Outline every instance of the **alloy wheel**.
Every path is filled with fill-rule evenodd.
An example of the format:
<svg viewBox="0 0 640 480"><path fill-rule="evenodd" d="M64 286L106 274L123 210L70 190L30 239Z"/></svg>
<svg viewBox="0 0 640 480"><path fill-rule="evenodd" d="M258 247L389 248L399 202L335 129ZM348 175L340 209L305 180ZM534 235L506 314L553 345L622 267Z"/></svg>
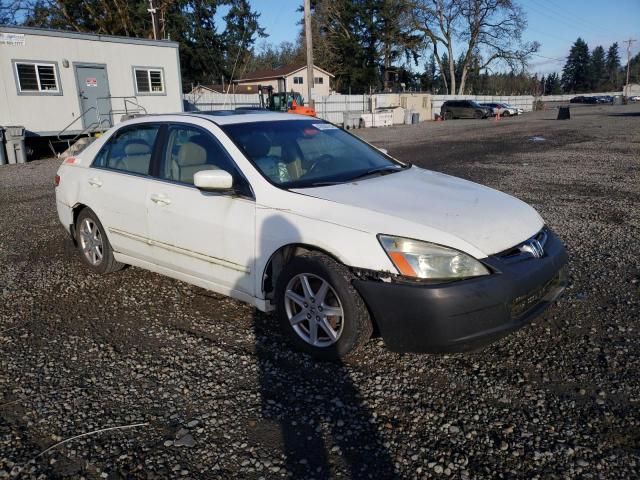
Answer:
<svg viewBox="0 0 640 480"><path fill-rule="evenodd" d="M295 276L289 281L285 290L285 309L287 317L291 326L298 336L311 345L317 347L327 347L337 342L341 335L344 325L344 311L339 298L335 291L327 281L316 275L303 273Z"/></svg>
<svg viewBox="0 0 640 480"><path fill-rule="evenodd" d="M90 218L85 218L80 225L80 244L83 254L89 263L95 266L99 265L102 261L104 253L104 246L101 232L96 223Z"/></svg>

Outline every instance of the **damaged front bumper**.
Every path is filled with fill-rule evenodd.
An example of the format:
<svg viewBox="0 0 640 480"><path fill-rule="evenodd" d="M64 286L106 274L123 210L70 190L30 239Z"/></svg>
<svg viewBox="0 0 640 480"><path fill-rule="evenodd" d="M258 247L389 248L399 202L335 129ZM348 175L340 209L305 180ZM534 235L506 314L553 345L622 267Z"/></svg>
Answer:
<svg viewBox="0 0 640 480"><path fill-rule="evenodd" d="M548 230L544 256L540 258L527 257L516 262L498 254L482 260L494 271L491 275L453 282L437 284L388 282L357 278L353 283L367 305L388 348L400 352L450 352L471 350L488 344L525 325L540 314L559 297L568 283L564 267L567 261L567 253L559 238Z"/></svg>

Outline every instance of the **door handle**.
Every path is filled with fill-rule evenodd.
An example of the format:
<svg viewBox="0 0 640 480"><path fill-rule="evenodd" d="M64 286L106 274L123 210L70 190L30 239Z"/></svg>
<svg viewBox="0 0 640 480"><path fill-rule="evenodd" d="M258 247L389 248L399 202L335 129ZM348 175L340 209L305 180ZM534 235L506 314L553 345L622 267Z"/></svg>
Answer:
<svg viewBox="0 0 640 480"><path fill-rule="evenodd" d="M102 186L102 181L99 179L95 177L88 179L88 182L91 186L98 187L98 188Z"/></svg>
<svg viewBox="0 0 640 480"><path fill-rule="evenodd" d="M171 202L170 198L163 194L151 194L150 199L155 203L161 205L169 205Z"/></svg>

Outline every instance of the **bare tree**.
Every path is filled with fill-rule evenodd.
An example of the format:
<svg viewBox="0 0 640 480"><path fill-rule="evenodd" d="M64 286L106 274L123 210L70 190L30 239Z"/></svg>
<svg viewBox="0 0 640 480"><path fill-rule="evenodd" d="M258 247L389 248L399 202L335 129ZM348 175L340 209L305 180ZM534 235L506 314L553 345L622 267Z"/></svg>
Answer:
<svg viewBox="0 0 640 480"><path fill-rule="evenodd" d="M482 57L479 63L480 69L487 69L493 64L502 62L513 70L525 66L530 55L539 49L539 42L525 43L522 39L522 34L527 25L524 11L512 0L415 0L415 12L416 28L422 32L428 42L432 44L436 59L442 63L437 51L438 44L442 46L448 51L451 92L456 92L455 57L452 53L457 45L462 52L462 63L458 94L464 94L466 79L475 57Z"/></svg>
<svg viewBox="0 0 640 480"><path fill-rule="evenodd" d="M461 12L459 2L452 0L419 0L415 2L414 9L415 28L423 33L427 40L432 46L435 58L439 65L446 91L455 93L456 84L453 45L454 38L457 34L456 29L459 24L459 19ZM448 65L444 65L443 59L438 50L438 45L443 45L447 51ZM449 77L451 82L450 89L447 81L447 76L443 74L447 67L449 70Z"/></svg>

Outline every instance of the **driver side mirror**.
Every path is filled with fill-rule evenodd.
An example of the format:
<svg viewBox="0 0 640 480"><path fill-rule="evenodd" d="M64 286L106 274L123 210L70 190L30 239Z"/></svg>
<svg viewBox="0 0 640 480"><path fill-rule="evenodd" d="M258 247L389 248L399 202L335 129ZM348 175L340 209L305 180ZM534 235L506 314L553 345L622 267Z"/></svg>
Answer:
<svg viewBox="0 0 640 480"><path fill-rule="evenodd" d="M386 155L388 155L388 150L384 148L378 148L379 151Z"/></svg>
<svg viewBox="0 0 640 480"><path fill-rule="evenodd" d="M233 177L229 172L222 170L202 170L194 173L194 185L200 189L210 191L226 191L232 189L233 185Z"/></svg>

